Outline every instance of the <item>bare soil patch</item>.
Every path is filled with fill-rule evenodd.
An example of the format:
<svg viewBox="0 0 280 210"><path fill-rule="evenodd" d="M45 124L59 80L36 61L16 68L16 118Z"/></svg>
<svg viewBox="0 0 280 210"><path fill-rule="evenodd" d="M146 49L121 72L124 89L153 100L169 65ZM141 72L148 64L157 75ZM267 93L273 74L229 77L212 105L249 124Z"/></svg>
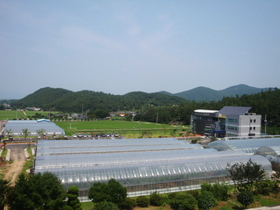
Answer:
<svg viewBox="0 0 280 210"><path fill-rule="evenodd" d="M26 162L22 160L20 161L17 160L15 161L11 164L9 164L9 168L8 166L7 171L4 178L6 178L4 179L10 181L11 186L14 186L16 181L16 179L21 172L25 163Z"/></svg>

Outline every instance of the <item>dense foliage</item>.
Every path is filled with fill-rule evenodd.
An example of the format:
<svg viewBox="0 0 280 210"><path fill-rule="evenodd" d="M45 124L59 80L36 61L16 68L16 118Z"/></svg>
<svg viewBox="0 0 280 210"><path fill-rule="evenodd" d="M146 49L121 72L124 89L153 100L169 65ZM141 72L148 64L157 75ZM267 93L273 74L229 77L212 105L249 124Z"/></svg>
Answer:
<svg viewBox="0 0 280 210"><path fill-rule="evenodd" d="M0 180L0 210L3 210L5 205L6 205L7 201L7 194L9 189L8 182L8 181L1 179Z"/></svg>
<svg viewBox="0 0 280 210"><path fill-rule="evenodd" d="M153 122L165 123L169 123L173 121L179 121L185 124L190 124L190 117L194 110L198 109L202 109L219 110L225 106L239 106L252 107L250 111L251 112L262 116L263 129L265 123L264 121L266 115L267 119L267 133L274 135L275 134L280 134L280 90L276 89L272 90L271 89L265 92L261 92L256 94L250 95L246 95L231 97L225 97L220 101L213 101L208 103L204 102L199 102L183 103L177 106L159 107L148 107L144 109L138 111L136 117L135 115L134 120Z"/></svg>
<svg viewBox="0 0 280 210"><path fill-rule="evenodd" d="M212 193L208 191L202 191L202 192L199 196L197 200L199 210L209 210L214 207L216 206L216 202L214 197Z"/></svg>
<svg viewBox="0 0 280 210"><path fill-rule="evenodd" d="M141 207L145 208L143 207L148 207L150 203L149 197L147 196L139 196L138 198L137 196L136 202L137 206Z"/></svg>
<svg viewBox="0 0 280 210"><path fill-rule="evenodd" d="M244 192L240 192L237 196L237 200L246 208L249 205L254 202L254 200L253 193L250 191L242 191Z"/></svg>
<svg viewBox="0 0 280 210"><path fill-rule="evenodd" d="M150 195L150 204L154 206L161 206L163 203L163 199L162 195L158 194L160 193L155 192L151 194Z"/></svg>
<svg viewBox="0 0 280 210"><path fill-rule="evenodd" d="M181 192L183 193L177 193L174 198L170 201L170 205L172 209L177 210L177 209L186 210L193 210L197 204L197 200L191 195L186 193Z"/></svg>
<svg viewBox="0 0 280 210"><path fill-rule="evenodd" d="M105 201L107 202L111 202L115 204L119 207L121 207L123 204L127 196L127 191L125 187L124 187L118 182L114 179L110 179L108 183L103 183L99 182L95 183L91 186L89 190L88 197L90 199L95 203L100 203Z"/></svg>
<svg viewBox="0 0 280 210"><path fill-rule="evenodd" d="M81 205L81 204L78 197L79 195L79 188L75 186L71 186L68 188L67 197L67 201L66 205L65 205L63 210L71 209L72 210L82 210Z"/></svg>
<svg viewBox="0 0 280 210"><path fill-rule="evenodd" d="M233 181L240 192L243 191L252 191L254 184L255 184L263 180L266 176L265 170L259 165L255 163L250 159L246 164L242 163L236 163L231 166L228 168L229 176Z"/></svg>
<svg viewBox="0 0 280 210"><path fill-rule="evenodd" d="M49 172L42 173L38 173L32 176L28 176L23 174L20 174L17 181L15 186L12 188L8 198L9 204L11 210L16 210L20 209L31 210L37 209L44 210L56 210L63 209L65 202L66 194L60 181L55 175Z"/></svg>
<svg viewBox="0 0 280 210"><path fill-rule="evenodd" d="M85 90L76 92L74 92L59 88L50 88L48 87L40 89L32 94L31 94L20 100L11 103L12 107L22 108L31 107L39 107L45 110L54 110L64 112L82 112L82 108L85 111L89 110L94 111L99 109L102 110L109 111L141 109L142 107L151 106L164 106L177 105L186 101L186 100L176 96L171 96L159 93L154 93L134 92L123 95L122 96L118 95L107 94L102 92L97 92Z"/></svg>
<svg viewBox="0 0 280 210"><path fill-rule="evenodd" d="M132 198L128 197L127 197L124 202L121 208L121 209L126 210L132 210L136 205L136 200Z"/></svg>
<svg viewBox="0 0 280 210"><path fill-rule="evenodd" d="M201 186L201 191L204 192L211 192L213 196L214 196L216 200L221 201L226 201L228 199L229 193L228 195L229 190L229 186L224 184L217 183L213 184L207 183L203 183Z"/></svg>

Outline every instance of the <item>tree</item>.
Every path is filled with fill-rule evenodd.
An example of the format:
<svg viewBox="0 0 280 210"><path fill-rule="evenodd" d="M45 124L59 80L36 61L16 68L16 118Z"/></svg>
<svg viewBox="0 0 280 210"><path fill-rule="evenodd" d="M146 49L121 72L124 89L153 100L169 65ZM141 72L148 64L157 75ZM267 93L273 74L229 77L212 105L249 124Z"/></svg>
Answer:
<svg viewBox="0 0 280 210"><path fill-rule="evenodd" d="M79 188L75 186L71 186L68 188L67 197L68 198L65 208L64 206L64 210L70 209L73 210L82 210L81 205L81 204L78 197L79 195Z"/></svg>
<svg viewBox="0 0 280 210"><path fill-rule="evenodd" d="M9 130L5 130L6 135L9 137L13 136L13 132L12 129L7 129Z"/></svg>
<svg viewBox="0 0 280 210"><path fill-rule="evenodd" d="M216 202L214 197L212 193L208 191L202 191L200 195L198 197L197 201L199 210L208 210L216 206Z"/></svg>
<svg viewBox="0 0 280 210"><path fill-rule="evenodd" d="M6 205L7 201L7 194L9 189L8 182L8 181L1 179L0 180L0 210L4 210L4 206Z"/></svg>
<svg viewBox="0 0 280 210"><path fill-rule="evenodd" d="M60 181L57 176L49 172L42 173L38 173L34 175L28 175L20 174L17 181L15 185L12 189L8 196L8 203L11 210L19 210L17 209L32 210L36 209L45 210L62 210L65 204L64 200L66 199L66 194Z"/></svg>
<svg viewBox="0 0 280 210"><path fill-rule="evenodd" d="M228 167L229 176L234 182L237 187L238 191L251 191L254 184L264 179L266 175L265 170L260 167L262 166L252 162L251 158L246 164L242 163L243 162L237 163L236 163L229 168Z"/></svg>
<svg viewBox="0 0 280 210"><path fill-rule="evenodd" d="M41 138L46 132L46 130L44 129L39 129L35 131L37 132L37 133Z"/></svg>
<svg viewBox="0 0 280 210"><path fill-rule="evenodd" d="M127 191L125 187L124 187L118 182L114 179L110 179L108 183L109 190L110 202L117 204L118 207L120 207L123 203L125 199L127 196Z"/></svg>
<svg viewBox="0 0 280 210"><path fill-rule="evenodd" d="M30 135L31 131L30 133L28 129L22 129L21 137L22 136L23 136L26 142L26 138Z"/></svg>
<svg viewBox="0 0 280 210"><path fill-rule="evenodd" d="M88 197L94 203L99 203L104 201L108 201L110 200L108 184L99 182L97 182L92 185L89 190Z"/></svg>
<svg viewBox="0 0 280 210"><path fill-rule="evenodd" d="M102 119L107 117L110 116L109 112L104 110L96 110L95 113L96 118L98 118Z"/></svg>
<svg viewBox="0 0 280 210"><path fill-rule="evenodd" d="M242 192L237 195L237 199L245 208L249 205L254 202L254 200L253 193L250 191L244 191Z"/></svg>
<svg viewBox="0 0 280 210"><path fill-rule="evenodd" d="M184 193L177 193L174 198L171 200L170 205L172 209L177 210L177 209L184 210L193 210L195 206L197 203L197 201L192 195Z"/></svg>
<svg viewBox="0 0 280 210"><path fill-rule="evenodd" d="M124 201L127 196L127 191L125 187L124 187L118 182L114 179L110 179L108 183L109 184L97 182L99 183L94 183L89 190L88 198L89 197L94 203L99 203L105 201L115 203L119 208L123 203Z"/></svg>

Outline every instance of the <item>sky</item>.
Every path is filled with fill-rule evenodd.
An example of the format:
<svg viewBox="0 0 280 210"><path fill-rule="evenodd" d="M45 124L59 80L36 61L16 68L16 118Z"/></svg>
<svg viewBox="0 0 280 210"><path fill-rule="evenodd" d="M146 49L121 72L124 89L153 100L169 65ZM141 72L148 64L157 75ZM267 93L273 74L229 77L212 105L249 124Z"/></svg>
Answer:
<svg viewBox="0 0 280 210"><path fill-rule="evenodd" d="M73 91L89 90L117 95L121 95L134 91L152 92L165 91L172 93L178 93L201 86L208 87L215 90L221 90L234 85L243 84L258 88L273 87L279 87L280 71L280 0L274 0L163 0L50 0L46 1L30 0L0 0L0 68L1 72L0 91L0 99L20 99L44 87L61 88Z"/></svg>

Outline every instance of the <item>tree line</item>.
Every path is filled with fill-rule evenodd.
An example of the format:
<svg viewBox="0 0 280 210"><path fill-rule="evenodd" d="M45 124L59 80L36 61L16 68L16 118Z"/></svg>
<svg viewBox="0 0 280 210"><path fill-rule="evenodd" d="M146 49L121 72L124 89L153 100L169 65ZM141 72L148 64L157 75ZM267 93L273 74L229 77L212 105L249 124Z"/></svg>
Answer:
<svg viewBox="0 0 280 210"><path fill-rule="evenodd" d="M264 120L267 119L267 123L268 133L273 135L280 134L280 90L276 88L266 91L251 95L234 96L230 97L224 97L221 101L203 102L197 102L193 101L189 103L183 103L179 105L174 106L156 107L147 107L144 109L137 111L137 114L134 118L134 120L139 121L143 121L163 123L169 123L173 121L177 121L189 125L190 123L191 114L197 109L202 109L219 110L225 106L241 106L252 107L250 112L255 113L262 116L263 125L265 124ZM129 117L132 118L132 116Z"/></svg>
<svg viewBox="0 0 280 210"><path fill-rule="evenodd" d="M45 110L52 110L64 112L89 112L90 114L100 112L108 112L121 110L126 111L130 111L134 110L136 112L136 116L133 115L127 116L127 120L154 122L163 123L167 124L173 122L179 122L186 125L190 125L190 119L191 115L195 109L204 109L219 110L225 106L243 106L252 107L250 111L259 115L262 115L263 124L267 123L267 130L269 134L280 134L280 90L276 88L261 92L256 94L248 95L225 97L219 101L203 102L189 101L175 96L171 96L159 93L152 93L134 92L126 94L122 96L107 94L101 92L85 91L74 92L61 89L47 88L43 88L21 100L15 101L10 105L14 108L24 108L28 106L33 106L42 108ZM263 122L266 117L267 122Z"/></svg>

